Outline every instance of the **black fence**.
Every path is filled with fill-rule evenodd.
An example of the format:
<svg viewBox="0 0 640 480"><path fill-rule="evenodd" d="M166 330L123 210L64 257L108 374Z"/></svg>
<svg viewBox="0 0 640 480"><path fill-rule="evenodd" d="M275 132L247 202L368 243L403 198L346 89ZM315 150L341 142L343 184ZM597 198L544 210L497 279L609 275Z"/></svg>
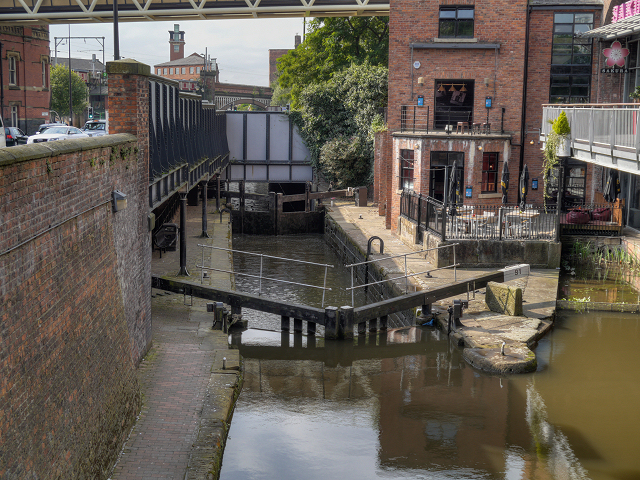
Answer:
<svg viewBox="0 0 640 480"><path fill-rule="evenodd" d="M422 243L425 232L438 236L444 241L446 238L446 218L444 205L440 202L430 197L409 191L403 190L401 197L401 215L417 223L417 242Z"/></svg>
<svg viewBox="0 0 640 480"><path fill-rule="evenodd" d="M428 106L402 105L401 108L401 132L409 131L414 132L418 131L423 132L429 132L430 110Z"/></svg>
<svg viewBox="0 0 640 480"><path fill-rule="evenodd" d="M229 151L226 134L226 117L224 113L217 113L214 106L204 106L200 98L190 94L181 94L174 82L163 82L155 78L150 80L149 128L150 146L149 176L151 181L186 163L190 166L196 165L206 158L219 162Z"/></svg>

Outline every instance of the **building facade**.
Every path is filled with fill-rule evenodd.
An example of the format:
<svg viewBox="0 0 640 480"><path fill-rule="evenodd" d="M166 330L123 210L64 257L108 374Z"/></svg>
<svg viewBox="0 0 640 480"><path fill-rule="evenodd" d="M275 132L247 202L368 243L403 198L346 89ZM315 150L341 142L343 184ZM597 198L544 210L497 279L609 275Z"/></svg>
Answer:
<svg viewBox="0 0 640 480"><path fill-rule="evenodd" d="M36 131L39 125L48 122L50 101L49 54L49 31L47 26L35 26L31 27L15 26L0 26L0 42L1 46L0 59L2 72L1 109L5 126L15 126L22 129L25 133L30 134Z"/></svg>
<svg viewBox="0 0 640 480"><path fill-rule="evenodd" d="M92 59L71 58L71 69L80 76L87 85L89 92L88 106L92 108L93 118L98 119L105 119L108 108L108 90L106 78L106 72L104 64L96 59L94 54ZM68 69L69 63L69 58L59 57L52 57L51 61L51 65L61 65ZM89 119L87 115L85 120Z"/></svg>
<svg viewBox="0 0 640 480"><path fill-rule="evenodd" d="M390 21L388 130L376 149L376 192L381 214L387 215L387 228L397 228L402 191L413 191L445 202L450 201L448 185L454 165L458 175L454 194L456 203L479 206L503 204L500 183L503 166L508 166L511 185L507 192L507 204L514 204L520 201L517 185L518 178L526 165L529 172L527 203L542 203L544 194L542 145L540 141L540 126L543 103L588 103L593 93L593 79L597 69L596 53L590 40L577 38L574 34L588 31L601 23L602 2L598 0L517 0L513 1L429 0L422 2L399 0L391 4Z"/></svg>

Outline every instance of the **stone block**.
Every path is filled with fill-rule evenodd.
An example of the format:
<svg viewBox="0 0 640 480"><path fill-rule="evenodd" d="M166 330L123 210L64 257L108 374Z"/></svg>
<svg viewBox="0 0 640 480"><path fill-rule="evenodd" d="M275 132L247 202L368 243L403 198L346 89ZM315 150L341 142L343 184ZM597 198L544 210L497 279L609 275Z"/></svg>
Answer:
<svg viewBox="0 0 640 480"><path fill-rule="evenodd" d="M487 306L491 311L512 316L523 316L522 299L522 289L495 282L488 282L486 289L486 302Z"/></svg>

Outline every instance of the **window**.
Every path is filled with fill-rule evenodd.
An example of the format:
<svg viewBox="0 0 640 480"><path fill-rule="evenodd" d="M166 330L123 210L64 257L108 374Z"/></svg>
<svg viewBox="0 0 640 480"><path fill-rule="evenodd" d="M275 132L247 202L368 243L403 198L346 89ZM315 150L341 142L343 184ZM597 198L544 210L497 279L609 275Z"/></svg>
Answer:
<svg viewBox="0 0 640 480"><path fill-rule="evenodd" d="M194 67L190 67L190 74L193 74L194 72Z"/></svg>
<svg viewBox="0 0 640 480"><path fill-rule="evenodd" d="M588 31L593 28L593 13L554 13L551 68L550 103L588 103L590 99L590 90L592 63L592 39L576 37L575 34Z"/></svg>
<svg viewBox="0 0 640 480"><path fill-rule="evenodd" d="M16 105L12 105L11 108L11 125L15 127L19 126L18 125L18 106Z"/></svg>
<svg viewBox="0 0 640 480"><path fill-rule="evenodd" d="M482 174L481 193L497 193L498 175L498 153L484 152L482 160Z"/></svg>
<svg viewBox="0 0 640 480"><path fill-rule="evenodd" d="M439 38L473 38L474 34L474 7L465 6L463 7L441 7L439 18Z"/></svg>
<svg viewBox="0 0 640 480"><path fill-rule="evenodd" d="M198 73L198 75L201 71L201 67L197 67L196 69L196 73Z"/></svg>
<svg viewBox="0 0 640 480"><path fill-rule="evenodd" d="M186 73L186 67L182 67L181 69L181 73L184 74ZM176 68L176 72L177 74L177 70Z"/></svg>
<svg viewBox="0 0 640 480"><path fill-rule="evenodd" d="M179 52L179 46L178 44L174 44L173 48L174 52Z"/></svg>
<svg viewBox="0 0 640 480"><path fill-rule="evenodd" d="M174 73L174 69L172 68L169 69L169 74L173 75Z"/></svg>
<svg viewBox="0 0 640 480"><path fill-rule="evenodd" d="M400 149L400 183L399 187L405 190L413 190L413 182L414 160L414 151L409 149Z"/></svg>
<svg viewBox="0 0 640 480"><path fill-rule="evenodd" d="M17 64L15 56L8 56L9 64L9 85L17 85L17 68L16 64Z"/></svg>
<svg viewBox="0 0 640 480"><path fill-rule="evenodd" d="M443 129L448 125L452 125L454 131L458 122L473 122L474 81L469 79L447 80L443 79L435 81L434 88L435 103L434 122L434 128L439 129Z"/></svg>
<svg viewBox="0 0 640 480"><path fill-rule="evenodd" d="M462 180L464 177L464 153L451 151L431 152L430 177L430 188L429 195L440 201L445 201L445 193L449 191L450 180L451 176L451 168L455 162L457 171L456 180L457 183L456 188L458 195L456 198L456 203L463 204L463 197Z"/></svg>
<svg viewBox="0 0 640 480"><path fill-rule="evenodd" d="M166 75L167 73L167 68L164 68L163 70L163 74Z"/></svg>
<svg viewBox="0 0 640 480"><path fill-rule="evenodd" d="M159 67L157 70L157 75L161 75L161 70Z"/></svg>
<svg viewBox="0 0 640 480"><path fill-rule="evenodd" d="M44 59L41 63L42 69L42 87L45 88L47 87L47 78L48 64Z"/></svg>

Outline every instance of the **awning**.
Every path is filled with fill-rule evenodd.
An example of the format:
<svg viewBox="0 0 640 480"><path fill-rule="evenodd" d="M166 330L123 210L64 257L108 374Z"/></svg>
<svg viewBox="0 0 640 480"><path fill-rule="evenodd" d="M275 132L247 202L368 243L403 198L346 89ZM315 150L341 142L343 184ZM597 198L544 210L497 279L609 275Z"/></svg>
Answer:
<svg viewBox="0 0 640 480"><path fill-rule="evenodd" d="M637 15L621 20L615 23L610 24L585 32L575 34L579 37L598 38L605 40L612 40L617 38L636 34L640 34L640 15Z"/></svg>

